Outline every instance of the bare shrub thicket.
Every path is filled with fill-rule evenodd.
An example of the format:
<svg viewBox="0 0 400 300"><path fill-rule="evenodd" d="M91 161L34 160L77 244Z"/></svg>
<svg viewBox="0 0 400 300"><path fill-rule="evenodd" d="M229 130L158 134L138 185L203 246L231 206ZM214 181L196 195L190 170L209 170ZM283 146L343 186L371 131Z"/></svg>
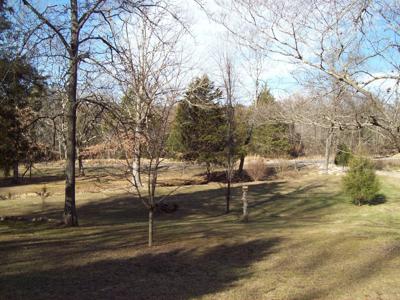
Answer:
<svg viewBox="0 0 400 300"><path fill-rule="evenodd" d="M258 181L265 177L267 172L267 168L263 158L259 157L258 157L248 161L246 168L246 171L253 181Z"/></svg>
<svg viewBox="0 0 400 300"><path fill-rule="evenodd" d="M374 166L376 170L399 170L400 168L400 159L384 159L380 160L375 160L374 162Z"/></svg>

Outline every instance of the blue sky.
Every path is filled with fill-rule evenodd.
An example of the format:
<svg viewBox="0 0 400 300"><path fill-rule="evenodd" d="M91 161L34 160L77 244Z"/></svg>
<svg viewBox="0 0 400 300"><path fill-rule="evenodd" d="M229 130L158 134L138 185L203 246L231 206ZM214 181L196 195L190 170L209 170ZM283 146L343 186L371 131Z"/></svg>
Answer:
<svg viewBox="0 0 400 300"><path fill-rule="evenodd" d="M232 58L237 75L238 80L237 87L237 101L244 103L250 103L254 97L254 79L251 74L255 62L244 57L243 51L236 46L232 38L228 36L227 31L223 26L211 20L207 15L203 9L192 0L175 0L176 5L179 6L185 19L189 22L191 36L186 38L183 42L186 50L190 56L190 64L192 68L191 76L201 75L207 73L213 81L220 82L220 75L218 63L221 55L228 53ZM273 56L263 61L263 71L260 77L261 81L267 84L274 95L278 98L283 98L301 89L301 86L297 83L293 74L295 74L301 66L291 63L282 59L282 57ZM368 68L374 74L387 73L390 69L387 63L379 57L370 61ZM58 4L62 4L66 2L65 0L60 1L52 0L47 1L43 0L32 0L36 7L44 9L46 5ZM375 32L369 33L381 37L386 37L391 38L390 33L380 26L376 26ZM218 9L213 0L203 0L206 9L210 12L218 11ZM376 83L377 88L381 83L384 88L394 85L392 81ZM367 53L371 50L365 47L364 51ZM398 55L398 53L393 53L393 55ZM191 77L186 80L190 81Z"/></svg>

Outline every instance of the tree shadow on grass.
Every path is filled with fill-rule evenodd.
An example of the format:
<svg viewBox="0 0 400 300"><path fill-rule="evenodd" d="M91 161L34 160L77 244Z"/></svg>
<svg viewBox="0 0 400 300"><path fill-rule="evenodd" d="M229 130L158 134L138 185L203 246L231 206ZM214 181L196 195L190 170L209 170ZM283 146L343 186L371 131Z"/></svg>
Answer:
<svg viewBox="0 0 400 300"><path fill-rule="evenodd" d="M250 217L257 215L257 218L270 219L276 216L281 217L285 215L300 218L306 215L323 215L323 210L337 203L337 201L332 193L316 190L322 186L318 184L310 184L287 191L284 181L273 181L249 186L249 207ZM143 223L143 226L147 221L148 213L140 200L129 194L124 194L84 204L78 207L78 214L81 225L86 226L112 225L138 223ZM225 187L216 189L204 190L177 194L170 197L166 202L178 205L178 211L171 213L159 212L156 216L156 221L177 221L188 218L206 221L218 217L225 216ZM240 216L242 209L241 195L242 191L241 187L232 187L231 214L226 216ZM59 219L63 208L48 207L43 211L32 212L28 217L39 217L46 216L52 218ZM36 230L40 230L39 226Z"/></svg>
<svg viewBox="0 0 400 300"><path fill-rule="evenodd" d="M7 187L20 186L34 184L48 184L54 182L65 180L65 176L63 175L45 175L41 176L34 176L30 178L29 177L19 178L18 183L15 183L12 178L8 177L9 178L0 178L0 187Z"/></svg>
<svg viewBox="0 0 400 300"><path fill-rule="evenodd" d="M85 226L126 224L136 222L146 222L148 217L148 212L141 201L133 195L127 194L123 194L87 203L83 205L79 205L79 199L77 199L80 224ZM225 188L221 188L174 194L164 202L178 204L178 210L173 213L158 212L156 216L157 220L179 220L191 216L202 218L218 217L225 214ZM43 211L36 211L25 216L29 218L40 217L45 216L51 218L60 219L62 212L62 206L56 207L48 205ZM231 206L233 213L241 211L241 187L232 188L232 195ZM276 192L281 186L281 182L260 183L260 187L255 188L261 193L266 190L270 193Z"/></svg>
<svg viewBox="0 0 400 300"><path fill-rule="evenodd" d="M375 196L372 200L368 201L368 203L367 204L372 206L377 205L383 204L387 202L386 196L383 194L379 194Z"/></svg>
<svg viewBox="0 0 400 300"><path fill-rule="evenodd" d="M242 243L218 246L206 250L200 253L194 249L177 249L159 253L148 253L122 259L110 259L73 267L71 266L66 267L61 265L56 269L5 275L0 275L0 290L4 299L30 298L35 299L180 299L187 299L225 290L234 285L236 281L251 274L250 266L259 260L264 259L275 251L275 247L281 242L280 237L261 240L255 240Z"/></svg>

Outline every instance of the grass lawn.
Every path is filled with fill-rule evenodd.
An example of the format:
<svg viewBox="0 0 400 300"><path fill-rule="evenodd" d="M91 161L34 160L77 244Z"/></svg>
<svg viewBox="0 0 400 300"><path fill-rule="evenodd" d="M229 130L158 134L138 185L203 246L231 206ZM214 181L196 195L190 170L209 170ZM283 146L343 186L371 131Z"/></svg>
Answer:
<svg viewBox="0 0 400 300"><path fill-rule="evenodd" d="M224 214L224 190L216 183L186 186L178 191L171 200L180 206L175 214L161 214L156 216L155 247L147 248L147 216L142 204L124 192L122 180L108 177L94 178L88 171L89 177L78 180L77 197L80 226L76 228L64 228L51 224L34 225L22 222L0 222L0 299L281 299L400 299L400 187L398 178L382 177L382 192L386 197L386 202L378 205L355 207L340 191L340 176L331 175L309 174L289 178L251 184L249 188L250 223L239 223L241 210L240 187L235 187L232 203L233 211L228 215ZM40 198L35 194L44 184L40 181L27 185L0 187L0 195L12 194L11 200L0 200L0 215L15 215L60 217L63 206L63 182L55 172L46 185L51 194L43 211ZM164 193L174 187L163 187L159 192Z"/></svg>

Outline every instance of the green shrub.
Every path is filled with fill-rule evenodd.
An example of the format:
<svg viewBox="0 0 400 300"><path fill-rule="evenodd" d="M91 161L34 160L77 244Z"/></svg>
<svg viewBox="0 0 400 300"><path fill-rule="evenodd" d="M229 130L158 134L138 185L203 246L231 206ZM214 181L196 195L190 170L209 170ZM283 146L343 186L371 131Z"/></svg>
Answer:
<svg viewBox="0 0 400 300"><path fill-rule="evenodd" d="M367 158L363 157L351 157L349 164L349 171L343 179L343 184L345 192L350 195L354 203L360 205L366 202L373 200L376 196L379 190L379 182L375 174L375 170L372 161Z"/></svg>
<svg viewBox="0 0 400 300"><path fill-rule="evenodd" d="M337 150L337 151L334 162L336 165L343 166L348 166L350 160L352 156L352 154L349 148L344 144L339 144Z"/></svg>

